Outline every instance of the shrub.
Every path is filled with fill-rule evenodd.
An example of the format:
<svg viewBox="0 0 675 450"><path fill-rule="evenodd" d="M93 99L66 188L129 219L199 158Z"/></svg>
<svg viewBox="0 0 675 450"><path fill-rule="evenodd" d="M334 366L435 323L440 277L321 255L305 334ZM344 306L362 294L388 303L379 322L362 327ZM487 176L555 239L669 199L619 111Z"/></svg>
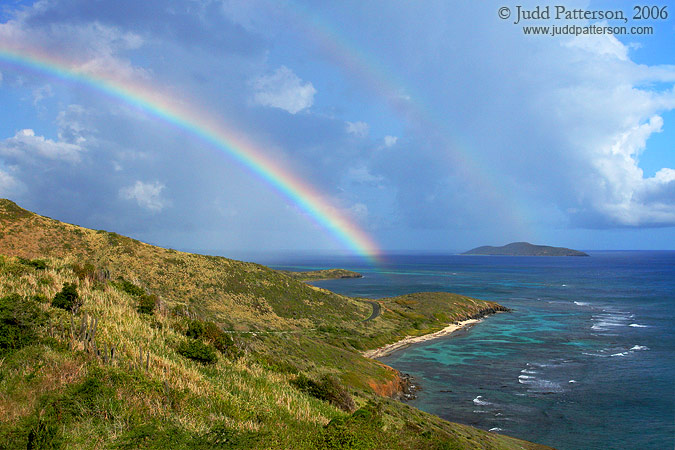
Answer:
<svg viewBox="0 0 675 450"><path fill-rule="evenodd" d="M355 408L355 404L351 396L345 389L334 377L327 375L317 382L307 377L301 373L297 378L291 381L299 390L321 400L327 401L339 408L345 411L352 412Z"/></svg>
<svg viewBox="0 0 675 450"><path fill-rule="evenodd" d="M180 344L177 350L179 354L189 359L205 364L209 364L214 363L217 359L217 355L213 348L199 340L189 340Z"/></svg>
<svg viewBox="0 0 675 450"><path fill-rule="evenodd" d="M212 341L213 346L220 352L230 358L237 358L240 354L239 350L236 347L233 338L223 333L214 338Z"/></svg>
<svg viewBox="0 0 675 450"><path fill-rule="evenodd" d="M341 421L333 419L324 429L322 434L320 435L319 446L320 448L333 450L370 448L362 442L359 435L356 431L349 428Z"/></svg>
<svg viewBox="0 0 675 450"><path fill-rule="evenodd" d="M38 294L34 294L31 298L31 300L32 300L39 303L50 303L50 301L46 295L39 293Z"/></svg>
<svg viewBox="0 0 675 450"><path fill-rule="evenodd" d="M204 322L197 320L191 320L188 325L188 328L186 332L186 336L194 339L198 339L205 335L206 328Z"/></svg>
<svg viewBox="0 0 675 450"><path fill-rule="evenodd" d="M65 283L63 286L61 291L57 293L52 301L51 306L59 308L74 312L76 312L82 304L82 302L76 289L75 284L71 283Z"/></svg>
<svg viewBox="0 0 675 450"><path fill-rule="evenodd" d="M71 267L75 275L77 276L79 280L83 280L86 278L93 280L97 277L97 271L95 267L90 263L86 263L83 265L76 263L71 265Z"/></svg>
<svg viewBox="0 0 675 450"><path fill-rule="evenodd" d="M231 359L238 358L241 354L232 337L225 333L213 322L206 322L196 319L189 321L185 335L193 339L204 339L222 354Z"/></svg>
<svg viewBox="0 0 675 450"><path fill-rule="evenodd" d="M33 260L20 257L18 257L18 262L26 266L34 268L36 270L45 270L47 267L46 261L38 259Z"/></svg>
<svg viewBox="0 0 675 450"><path fill-rule="evenodd" d="M334 418L325 426L323 431L318 437L318 441L316 447L324 449L366 449L385 448L381 439L380 430L383 424L381 414L369 401L368 405L354 412L351 416Z"/></svg>
<svg viewBox="0 0 675 450"><path fill-rule="evenodd" d="M35 340L37 336L37 330L46 320L46 316L35 302L23 298L17 294L11 294L0 298L0 356L4 354L23 347L29 344Z"/></svg>
<svg viewBox="0 0 675 450"><path fill-rule="evenodd" d="M156 307L157 297L153 295L142 295L139 299L137 307L137 310L139 313L152 315Z"/></svg>
<svg viewBox="0 0 675 450"><path fill-rule="evenodd" d="M144 314L148 314L150 315L154 313L158 299L156 295L146 294L144 289L126 280L122 277L119 277L117 281L113 285L122 291L137 299L138 302L136 308L139 313Z"/></svg>
<svg viewBox="0 0 675 450"><path fill-rule="evenodd" d="M130 295L136 297L140 297L146 294L144 289L128 281L121 277L120 277L115 284L116 287Z"/></svg>
<svg viewBox="0 0 675 450"><path fill-rule="evenodd" d="M204 332L203 334L206 339L210 340L214 340L221 336L226 334L213 322L204 322Z"/></svg>
<svg viewBox="0 0 675 450"><path fill-rule="evenodd" d="M207 339L220 353L231 359L239 357L241 353L237 347L233 338L228 334L224 332L213 322L206 322L203 337Z"/></svg>

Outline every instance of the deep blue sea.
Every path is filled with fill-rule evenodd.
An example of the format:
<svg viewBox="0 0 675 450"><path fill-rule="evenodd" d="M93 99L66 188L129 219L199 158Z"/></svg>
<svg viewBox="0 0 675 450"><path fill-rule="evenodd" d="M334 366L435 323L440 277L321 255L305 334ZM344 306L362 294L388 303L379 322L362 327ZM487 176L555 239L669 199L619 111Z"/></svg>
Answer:
<svg viewBox="0 0 675 450"><path fill-rule="evenodd" d="M612 252L589 252L591 257L502 257L443 255L391 255L383 266L374 268L347 257L308 257L266 261L276 268L300 270L339 267L360 271L365 278L322 281L316 285L347 295L375 298L422 291L447 291L498 302L514 310L510 313L498 314L452 336L409 347L381 361L415 377L422 388L411 405L450 420L556 447L561 450L585 449L674 449L675 441L675 251L616 251Z"/></svg>

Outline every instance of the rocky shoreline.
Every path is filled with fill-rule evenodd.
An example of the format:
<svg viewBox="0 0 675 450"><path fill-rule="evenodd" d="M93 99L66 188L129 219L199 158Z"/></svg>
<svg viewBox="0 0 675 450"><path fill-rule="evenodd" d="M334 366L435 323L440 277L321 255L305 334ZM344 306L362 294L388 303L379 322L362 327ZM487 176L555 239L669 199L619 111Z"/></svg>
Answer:
<svg viewBox="0 0 675 450"><path fill-rule="evenodd" d="M393 399L401 401L408 401L413 400L417 398L417 392L422 390L421 385L417 384L413 376L409 374L399 372L400 376L400 391L394 394Z"/></svg>

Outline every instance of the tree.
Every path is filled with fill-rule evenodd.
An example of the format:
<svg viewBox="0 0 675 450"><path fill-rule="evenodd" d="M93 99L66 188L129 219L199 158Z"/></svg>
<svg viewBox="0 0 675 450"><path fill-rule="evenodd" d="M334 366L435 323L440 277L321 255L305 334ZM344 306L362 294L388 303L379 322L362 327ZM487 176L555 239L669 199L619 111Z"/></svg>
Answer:
<svg viewBox="0 0 675 450"><path fill-rule="evenodd" d="M57 293L52 301L51 306L63 309L76 313L82 305L82 302L77 291L74 283L65 283L63 286L61 291Z"/></svg>

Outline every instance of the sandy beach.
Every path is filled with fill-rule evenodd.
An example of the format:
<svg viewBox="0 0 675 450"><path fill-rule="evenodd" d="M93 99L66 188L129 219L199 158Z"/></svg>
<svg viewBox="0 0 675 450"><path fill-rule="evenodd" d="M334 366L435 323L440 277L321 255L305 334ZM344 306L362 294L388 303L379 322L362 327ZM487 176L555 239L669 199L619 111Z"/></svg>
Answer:
<svg viewBox="0 0 675 450"><path fill-rule="evenodd" d="M396 351L415 343L423 342L449 335L458 330L465 327L479 322L482 319L469 319L455 324L451 324L439 331L421 336L409 336L399 341L376 349L368 350L362 353L364 356L373 359L387 356Z"/></svg>

